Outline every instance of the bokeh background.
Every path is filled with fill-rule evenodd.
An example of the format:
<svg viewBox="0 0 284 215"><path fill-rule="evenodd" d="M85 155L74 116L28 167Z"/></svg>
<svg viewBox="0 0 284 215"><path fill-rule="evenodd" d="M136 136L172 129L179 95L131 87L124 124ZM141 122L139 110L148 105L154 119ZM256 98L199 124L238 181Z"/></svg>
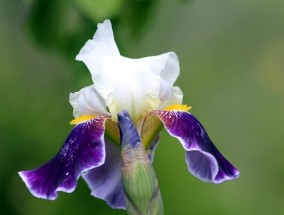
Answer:
<svg viewBox="0 0 284 215"><path fill-rule="evenodd" d="M154 164L159 182L164 202L165 214L172 215L194 214L199 215L245 215L284 214L284 89L284 0L240 0L236 1L216 0L93 0L35 0L15 1L1 0L0 5L0 88L1 95L0 118L0 214L38 215L63 214L126 214L125 210L111 210L103 201L90 196L90 190L81 178L76 189L72 194L61 193L56 201L48 201L36 198L31 195L17 174L19 170L35 168L47 161L56 153L72 128L68 123L72 118L72 109L68 101L69 94L91 84L91 77L83 63L74 61L75 56L83 45L96 32L96 23L108 18L112 20L116 40L123 55L133 58L159 54L170 51L176 52L180 59L181 73L177 83L184 92L184 103L193 106L192 113L202 122L215 144L228 159L239 168L241 175L237 180L218 185L209 184L199 181L188 173L184 159L184 151L177 141L164 132L157 150Z"/></svg>

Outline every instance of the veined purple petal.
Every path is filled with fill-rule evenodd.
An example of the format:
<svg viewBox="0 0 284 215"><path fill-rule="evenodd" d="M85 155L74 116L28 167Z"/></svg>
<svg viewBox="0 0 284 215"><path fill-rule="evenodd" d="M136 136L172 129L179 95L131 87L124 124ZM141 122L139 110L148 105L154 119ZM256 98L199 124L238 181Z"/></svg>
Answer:
<svg viewBox="0 0 284 215"><path fill-rule="evenodd" d="M203 181L215 183L219 183L237 178L239 175L239 171L230 163L226 160L214 145L210 139L204 128L198 120L194 116L187 112L177 111L162 111L158 110L151 113L158 116L163 123L166 129L171 135L175 137L179 140L186 151L186 161L189 171L196 177Z"/></svg>
<svg viewBox="0 0 284 215"><path fill-rule="evenodd" d="M120 149L114 144L106 140L105 139L106 147L106 159L104 164L97 168L88 171L82 175L82 176L88 185L91 190L91 195L106 201L109 206L113 208L120 209L126 209L126 206L124 197L124 193L122 184L121 167Z"/></svg>
<svg viewBox="0 0 284 215"><path fill-rule="evenodd" d="M44 165L36 169L19 172L19 174L32 194L37 197L52 200L57 198L58 191L61 191L69 193L75 190L77 180L83 172L102 165L105 160L104 126L105 120L108 118L103 116L102 117L98 117L77 125L73 129L67 138L57 155Z"/></svg>

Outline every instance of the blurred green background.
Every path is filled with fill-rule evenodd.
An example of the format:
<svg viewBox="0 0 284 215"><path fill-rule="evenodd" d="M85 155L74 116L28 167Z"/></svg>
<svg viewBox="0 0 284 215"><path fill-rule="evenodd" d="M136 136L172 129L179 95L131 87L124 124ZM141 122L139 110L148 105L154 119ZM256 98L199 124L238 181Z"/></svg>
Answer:
<svg viewBox="0 0 284 215"><path fill-rule="evenodd" d="M69 122L72 118L72 109L68 101L69 93L77 91L91 83L91 77L83 63L74 60L76 54L87 40L92 37L96 30L96 23L110 17L113 24L116 39L122 54L127 57L136 58L173 51L180 57L181 74L176 84L184 91L184 103L193 106L192 112L203 124L217 147L241 171L241 176L237 180L218 185L209 184L199 181L188 173L184 159L184 151L177 141L164 132L157 150L154 163L164 202L165 214L172 215L194 214L199 215L245 215L284 214L284 125L284 0L241 0L237 1L215 0L140 0L111 0L107 1L93 0L42 0L8 1L0 1L0 66L1 70L0 83L1 100L0 123L0 199L1 214L39 215L64 214L126 214L125 210L111 210L103 201L90 197L90 190L81 178L75 191L71 194L61 193L56 201L48 201L36 198L31 195L17 174L20 170L35 168L47 161L56 153L71 129Z"/></svg>

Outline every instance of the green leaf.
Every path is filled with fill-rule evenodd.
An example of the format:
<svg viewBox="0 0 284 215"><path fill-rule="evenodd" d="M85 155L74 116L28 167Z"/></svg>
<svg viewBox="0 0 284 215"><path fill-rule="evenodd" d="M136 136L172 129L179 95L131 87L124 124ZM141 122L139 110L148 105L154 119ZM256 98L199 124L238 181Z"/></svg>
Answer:
<svg viewBox="0 0 284 215"><path fill-rule="evenodd" d="M95 22L97 22L101 21L105 19L111 18L118 14L124 4L125 0L75 0L75 2L78 6L78 7L82 12L83 13Z"/></svg>

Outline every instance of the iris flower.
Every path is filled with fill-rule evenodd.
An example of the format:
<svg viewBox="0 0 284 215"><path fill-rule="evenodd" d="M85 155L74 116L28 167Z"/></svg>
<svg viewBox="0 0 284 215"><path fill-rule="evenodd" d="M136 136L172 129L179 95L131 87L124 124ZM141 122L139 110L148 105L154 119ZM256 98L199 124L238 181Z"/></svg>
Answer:
<svg viewBox="0 0 284 215"><path fill-rule="evenodd" d="M183 93L174 83L179 75L180 70L178 58L175 53L171 52L160 55L138 59L132 59L121 56L115 42L110 21L107 20L98 25L98 29L93 38L86 43L77 56L76 60L83 61L90 71L94 84L86 87L77 92L70 94L70 101L75 119L70 122L74 127L56 156L42 166L36 169L19 172L20 176L31 193L36 197L51 200L56 199L59 191L70 193L74 191L78 179L81 175L91 190L91 195L104 200L112 208L126 209L126 198L125 187L123 183L123 163L129 159L122 156L129 156L139 160L139 153L122 153L124 144L131 148L139 148L146 153L151 165L154 158L154 152L158 144L160 131L163 127L173 137L178 139L185 151L185 159L189 172L200 180L217 184L225 181L234 179L239 176L238 170L226 160L213 144L201 123L189 112L190 107L182 104Z"/></svg>

